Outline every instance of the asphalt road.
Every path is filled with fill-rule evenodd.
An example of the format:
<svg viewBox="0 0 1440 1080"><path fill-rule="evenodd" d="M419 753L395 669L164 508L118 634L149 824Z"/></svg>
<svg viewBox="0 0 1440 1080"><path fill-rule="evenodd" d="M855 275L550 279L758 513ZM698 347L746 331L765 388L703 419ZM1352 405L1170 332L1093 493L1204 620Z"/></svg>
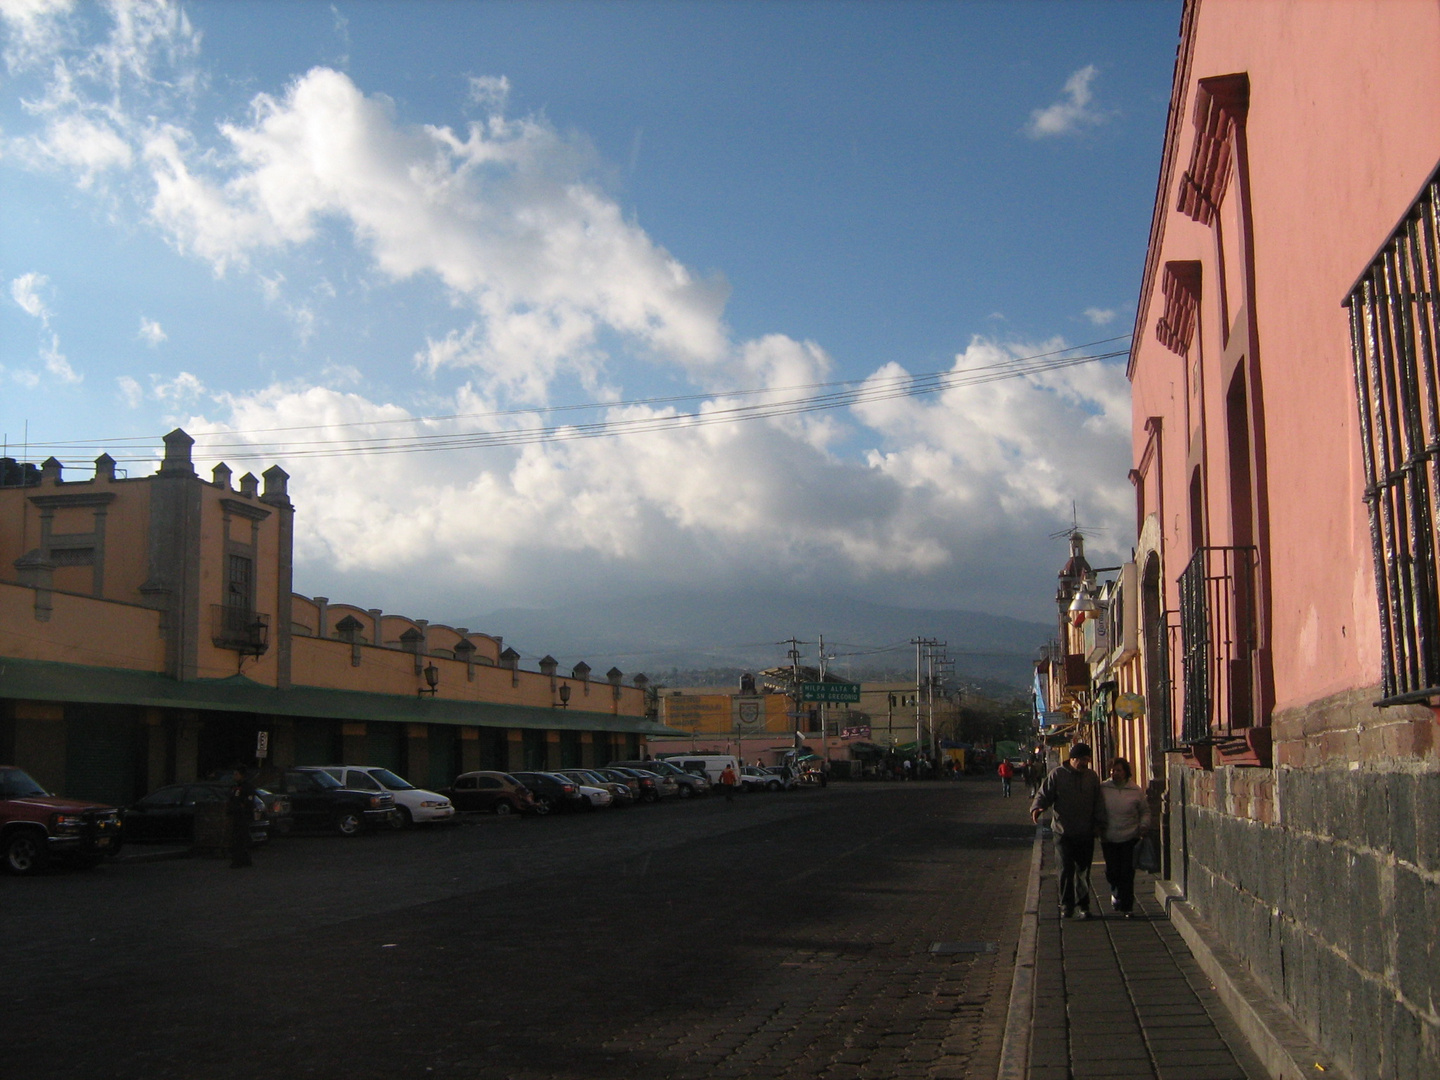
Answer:
<svg viewBox="0 0 1440 1080"><path fill-rule="evenodd" d="M4 1076L167 1079L449 1077L583 1080L750 1077L863 1078L875 1077L989 1078L995 1076L1033 834L1022 798L1001 799L996 782L849 784L785 794L755 794L546 819L489 819L444 830L357 838L294 837L257 852L253 869L232 871L224 860L118 861L95 870L0 880L4 967L0 1004Z"/></svg>

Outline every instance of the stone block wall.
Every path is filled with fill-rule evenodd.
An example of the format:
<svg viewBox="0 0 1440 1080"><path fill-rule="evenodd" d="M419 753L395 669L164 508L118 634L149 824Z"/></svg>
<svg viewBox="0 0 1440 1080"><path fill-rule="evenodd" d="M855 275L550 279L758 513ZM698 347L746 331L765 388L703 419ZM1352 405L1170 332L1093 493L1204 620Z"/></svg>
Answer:
<svg viewBox="0 0 1440 1080"><path fill-rule="evenodd" d="M1309 1034L1359 1080L1402 1080L1440 1074L1440 766L1435 760L1428 713L1413 709L1404 717L1372 710L1363 694L1353 702L1324 702L1309 716L1276 716L1276 769L1216 768L1213 772L1188 768L1169 755L1171 877Z"/></svg>

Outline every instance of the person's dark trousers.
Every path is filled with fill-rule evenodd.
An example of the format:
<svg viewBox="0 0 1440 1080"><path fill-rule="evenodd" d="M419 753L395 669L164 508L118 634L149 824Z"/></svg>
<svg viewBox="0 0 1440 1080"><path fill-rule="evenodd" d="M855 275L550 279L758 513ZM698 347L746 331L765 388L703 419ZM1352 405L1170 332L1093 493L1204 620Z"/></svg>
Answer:
<svg viewBox="0 0 1440 1080"><path fill-rule="evenodd" d="M244 868L252 866L248 821L232 815L229 820L228 845L231 857L230 868Z"/></svg>
<svg viewBox="0 0 1440 1080"><path fill-rule="evenodd" d="M1002 793L1004 797L1010 797L1011 793L1011 779L1008 777L1002 777Z"/></svg>
<svg viewBox="0 0 1440 1080"><path fill-rule="evenodd" d="M1055 836L1056 851L1060 869L1058 882L1061 907L1067 915L1075 911L1090 911L1090 869L1094 852L1094 835L1073 836L1065 834Z"/></svg>
<svg viewBox="0 0 1440 1080"><path fill-rule="evenodd" d="M1101 845L1106 867L1105 875L1115 902L1115 910L1124 913L1132 912L1134 904L1135 851L1139 841L1139 837L1119 843L1111 843L1102 841Z"/></svg>

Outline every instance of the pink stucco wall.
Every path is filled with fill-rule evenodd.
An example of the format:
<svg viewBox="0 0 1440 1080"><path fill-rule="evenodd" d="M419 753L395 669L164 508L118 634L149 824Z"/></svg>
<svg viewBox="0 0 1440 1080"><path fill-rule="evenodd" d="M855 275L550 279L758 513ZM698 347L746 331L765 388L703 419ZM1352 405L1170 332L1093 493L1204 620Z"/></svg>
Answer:
<svg viewBox="0 0 1440 1080"><path fill-rule="evenodd" d="M1175 209L1177 183L1191 156L1195 85L1201 78L1246 72L1251 83L1246 135L1253 235L1254 315L1262 377L1270 526L1268 569L1273 604L1270 637L1277 711L1379 681L1380 659L1371 552L1363 488L1347 319L1340 302L1440 160L1440 4L1433 0L1205 0L1194 6L1197 30L1186 76L1177 82L1176 113L1144 290L1140 298L1132 365L1135 463L1139 465L1147 443L1146 418L1162 417L1164 520L1149 523L1163 535L1167 609L1178 608L1175 582L1190 553L1187 464L1202 456L1208 464L1209 543L1230 543L1223 391L1217 376L1222 345L1215 233ZM1205 393L1187 404L1186 362L1156 341L1155 326L1164 309L1160 269L1170 260L1199 260L1205 274L1199 325L1190 359L1202 363ZM1232 183L1220 221L1231 231L1238 190Z"/></svg>

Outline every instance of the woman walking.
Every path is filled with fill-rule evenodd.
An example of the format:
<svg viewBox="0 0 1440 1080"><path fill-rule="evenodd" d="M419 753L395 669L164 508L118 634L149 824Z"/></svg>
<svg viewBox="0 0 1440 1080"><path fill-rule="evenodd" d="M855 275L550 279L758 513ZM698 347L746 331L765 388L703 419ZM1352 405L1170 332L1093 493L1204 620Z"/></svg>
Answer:
<svg viewBox="0 0 1440 1080"><path fill-rule="evenodd" d="M1133 782L1131 765L1125 758L1116 758L1111 765L1110 778L1101 784L1108 820L1101 844L1106 867L1106 879L1110 886L1112 910L1130 917L1134 903L1135 849L1150 820L1148 800L1144 791Z"/></svg>

